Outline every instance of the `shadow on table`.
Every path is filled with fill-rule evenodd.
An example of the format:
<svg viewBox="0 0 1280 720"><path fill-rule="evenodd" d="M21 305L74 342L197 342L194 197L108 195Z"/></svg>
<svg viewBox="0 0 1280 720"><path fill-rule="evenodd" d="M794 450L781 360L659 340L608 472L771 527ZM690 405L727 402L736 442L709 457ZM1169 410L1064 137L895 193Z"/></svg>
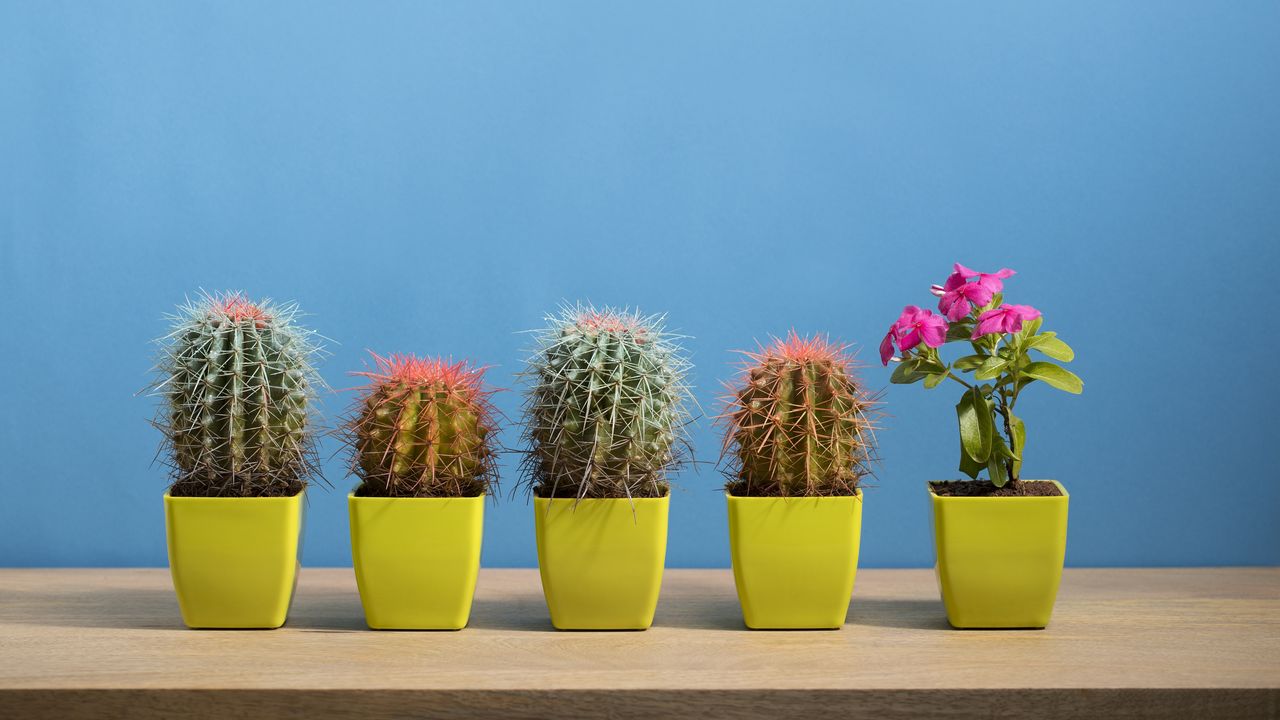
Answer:
<svg viewBox="0 0 1280 720"><path fill-rule="evenodd" d="M896 599L882 598L860 598L855 594L850 606L846 621L846 626L855 626L859 625L890 628L932 630L950 630L941 600Z"/></svg>
<svg viewBox="0 0 1280 720"><path fill-rule="evenodd" d="M660 598L654 621L654 627L667 627L683 629L739 631L746 630L741 610L735 595L712 595L700 594L676 595Z"/></svg>
<svg viewBox="0 0 1280 720"><path fill-rule="evenodd" d="M497 599L477 597L474 601L468 628L522 632L556 632L550 621L547 607L541 595L530 594L522 597Z"/></svg>
<svg viewBox="0 0 1280 720"><path fill-rule="evenodd" d="M21 612L0 612L0 622L49 627L172 630L184 628L175 595L171 588L158 587L154 588L87 588L81 593L71 594L61 589L57 593L26 590L7 594L5 607L20 606Z"/></svg>

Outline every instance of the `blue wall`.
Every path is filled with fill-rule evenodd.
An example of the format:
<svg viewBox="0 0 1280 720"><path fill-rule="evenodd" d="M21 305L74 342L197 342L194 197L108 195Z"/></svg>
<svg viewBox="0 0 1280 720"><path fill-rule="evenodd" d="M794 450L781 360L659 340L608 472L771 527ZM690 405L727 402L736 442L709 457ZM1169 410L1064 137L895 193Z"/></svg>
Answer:
<svg viewBox="0 0 1280 720"><path fill-rule="evenodd" d="M0 304L5 316L0 367L0 565L163 565L162 468L150 464L158 441L143 388L162 315L194 288L238 289L302 303L313 326L336 341L322 373L334 387L348 387L366 349L457 354L496 364L494 382L511 387L528 329L561 300L587 299L667 312L674 327L690 334L698 397L710 414L737 349L786 330L825 331L862 344L864 361L904 303L925 302L952 262L1017 269L1009 299L1036 305L1077 350L1087 392L1078 398L1042 388L1023 397L1031 438L1027 474L1060 478L1073 492L1068 562L1078 565L1278 564L1280 557L1276 291L1280 209L1280 6L1273 2L742 3L744 2L4 3L0 8ZM863 550L867 567L930 564L924 481L957 474L953 391L889 387L879 483L869 494ZM728 564L721 478L710 465L677 476L668 559L672 567ZM312 493L305 557L310 565L349 564L342 457L326 464L336 490ZM485 563L497 566L533 564L532 511L523 498L505 498L488 512ZM693 433L701 458L714 461L720 441L706 420ZM888 385L879 365L864 370L871 385ZM514 418L519 396L507 392L499 405ZM335 416L348 400L335 395L325 406Z"/></svg>

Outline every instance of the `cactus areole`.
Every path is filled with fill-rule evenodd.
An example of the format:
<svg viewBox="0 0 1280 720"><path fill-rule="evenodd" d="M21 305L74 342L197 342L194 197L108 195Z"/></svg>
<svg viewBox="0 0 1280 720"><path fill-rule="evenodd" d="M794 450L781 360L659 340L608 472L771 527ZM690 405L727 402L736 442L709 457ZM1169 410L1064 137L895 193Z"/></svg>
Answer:
<svg viewBox="0 0 1280 720"><path fill-rule="evenodd" d="M725 410L719 419L726 429L722 461L728 468L728 492L740 496L825 496L854 494L875 460L874 421L877 403L866 391L855 374L853 358L846 347L817 336L802 339L793 332L785 339L778 339L754 352L743 352L746 358L740 378L728 387L732 394L725 398Z"/></svg>
<svg viewBox="0 0 1280 720"><path fill-rule="evenodd" d="M485 389L483 381L484 369L462 362L408 355L373 356L376 369L356 374L371 380L361 393L348 424L348 441L352 449L353 471L362 481L356 495L390 497L470 497L487 494L496 482L495 448L496 413L489 399L493 391Z"/></svg>
<svg viewBox="0 0 1280 720"><path fill-rule="evenodd" d="M681 464L689 452L684 432L690 417L685 405L690 394L686 381L689 365L676 342L677 338L664 331L663 317L610 309L579 306L562 308L537 335L537 346L522 374L528 386L524 416L524 435L529 448L524 464L526 482L537 497L600 498L660 498L669 492L668 474Z"/></svg>
<svg viewBox="0 0 1280 720"><path fill-rule="evenodd" d="M156 368L159 377L150 390L163 399L155 424L164 434L164 449L172 472L171 495L206 497L259 497L296 495L317 472L310 413L316 389L321 383L312 366L319 349L312 341L313 333L295 324L296 305L251 301L239 293L203 294L178 308L169 334L157 342L162 346Z"/></svg>

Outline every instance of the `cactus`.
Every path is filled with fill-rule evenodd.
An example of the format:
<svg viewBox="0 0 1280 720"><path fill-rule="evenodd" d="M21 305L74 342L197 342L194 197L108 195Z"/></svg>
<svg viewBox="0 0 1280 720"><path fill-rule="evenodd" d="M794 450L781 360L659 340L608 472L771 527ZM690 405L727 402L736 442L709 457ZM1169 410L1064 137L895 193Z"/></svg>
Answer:
<svg viewBox="0 0 1280 720"><path fill-rule="evenodd" d="M492 391L483 388L484 369L466 363L396 354L386 358L373 354L376 370L356 373L372 381L363 390L348 425L347 439L352 451L353 472L363 480L356 495L394 497L471 497L486 494L496 482L496 453L493 446L497 413L489 401Z"/></svg>
<svg viewBox="0 0 1280 720"><path fill-rule="evenodd" d="M203 294L181 306L170 318L173 330L159 341L161 350L156 369L160 375L150 390L164 399L154 424L163 432L173 478L170 493L176 496L236 497L289 496L299 493L310 478L318 475L310 413L315 389L322 384L312 365L319 349L313 342L314 333L295 324L296 304L275 305L269 300L253 303L239 293Z"/></svg>
<svg viewBox="0 0 1280 720"><path fill-rule="evenodd" d="M719 418L726 431L721 462L727 461L729 473L728 491L737 496L825 496L854 494L874 461L876 398L865 391L854 372L855 362L847 347L818 336L801 339L794 331L784 340L778 339L754 352L744 352L747 359L737 385L726 385L732 394L725 399L725 411Z"/></svg>
<svg viewBox="0 0 1280 720"><path fill-rule="evenodd" d="M679 466L690 453L684 429L690 418L684 403L691 396L685 380L690 364L683 358L675 337L665 332L663 316L644 316L637 312L565 306L537 335L537 347L522 376L529 385L524 414L524 438L531 448L524 461L526 483L538 497L609 498L663 497L669 490L667 474Z"/></svg>

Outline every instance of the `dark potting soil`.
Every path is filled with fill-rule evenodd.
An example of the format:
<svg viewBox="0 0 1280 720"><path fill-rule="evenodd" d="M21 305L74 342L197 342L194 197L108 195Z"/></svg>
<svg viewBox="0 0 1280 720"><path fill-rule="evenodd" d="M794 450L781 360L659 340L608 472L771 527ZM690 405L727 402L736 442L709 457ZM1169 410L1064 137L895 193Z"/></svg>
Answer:
<svg viewBox="0 0 1280 720"><path fill-rule="evenodd" d="M1060 496L1062 493L1054 483L1047 481L1016 481L1008 483L1002 487L998 487L985 480L965 480L961 481L953 481L931 482L930 485L936 495L947 497L1045 497Z"/></svg>
<svg viewBox="0 0 1280 720"><path fill-rule="evenodd" d="M302 482L259 484L249 486L233 485L214 487L209 484L192 480L178 480L169 489L169 496L174 497L228 497L241 498L264 497L293 497L304 490L305 486Z"/></svg>
<svg viewBox="0 0 1280 720"><path fill-rule="evenodd" d="M665 497L670 494L670 486L666 483L662 483L646 491L638 488L629 496L623 492L612 495L591 495L579 496L579 488L571 486L558 486L554 491L545 485L535 485L532 491L533 496L539 498L570 499L651 499Z"/></svg>
<svg viewBox="0 0 1280 720"><path fill-rule="evenodd" d="M480 481L452 486L420 486L415 488L391 487L363 482L354 491L355 497L412 498L432 498L475 497L485 495L488 491L486 485Z"/></svg>
<svg viewBox="0 0 1280 720"><path fill-rule="evenodd" d="M734 497L783 497L784 495L779 492L777 484L759 484L749 485L745 480L736 480L725 484L725 490ZM856 496L859 485L849 484L831 488L831 491L823 495L815 495L815 497L841 497Z"/></svg>

